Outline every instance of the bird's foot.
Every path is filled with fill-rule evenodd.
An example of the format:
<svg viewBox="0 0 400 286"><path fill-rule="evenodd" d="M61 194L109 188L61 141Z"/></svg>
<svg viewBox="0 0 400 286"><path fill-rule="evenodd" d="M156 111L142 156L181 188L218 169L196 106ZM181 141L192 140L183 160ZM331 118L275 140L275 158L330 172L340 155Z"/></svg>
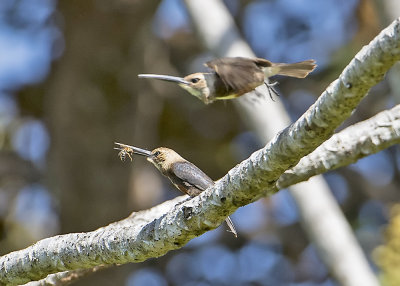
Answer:
<svg viewBox="0 0 400 286"><path fill-rule="evenodd" d="M273 87L279 83L277 81L272 83L270 83L266 81L264 81L265 86L267 87L270 98L274 101L273 96L272 98L272 94L276 94L274 95L279 96L279 94L275 88Z"/></svg>

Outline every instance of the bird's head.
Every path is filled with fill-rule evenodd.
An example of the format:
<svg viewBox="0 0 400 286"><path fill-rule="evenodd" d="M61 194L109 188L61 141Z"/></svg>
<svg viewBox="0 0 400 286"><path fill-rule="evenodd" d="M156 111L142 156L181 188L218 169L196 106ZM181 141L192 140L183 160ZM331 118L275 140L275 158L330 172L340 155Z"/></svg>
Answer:
<svg viewBox="0 0 400 286"><path fill-rule="evenodd" d="M188 91L188 92L207 104L213 102L213 100L210 95L210 85L213 85L208 82L212 79L212 74L208 73L195 73L187 76L183 78L179 77L169 76L165 75L147 74L139 74L138 77L141 78L151 78L156 79L173 82L177 83L180 87Z"/></svg>
<svg viewBox="0 0 400 286"><path fill-rule="evenodd" d="M206 78L205 73L195 73L187 76L183 78L187 83L188 84L184 84L180 83L179 86L186 90L191 94L203 101L203 102L207 104L211 102L209 99L210 95L210 89L207 82Z"/></svg>
<svg viewBox="0 0 400 286"><path fill-rule="evenodd" d="M135 154L143 156L150 162L158 169L163 173L169 170L172 164L176 162L184 161L185 160L177 153L173 150L165 147L161 147L157 148L152 151L150 151L136 147L119 143L114 143L118 146L113 149L120 150L125 150L131 154Z"/></svg>
<svg viewBox="0 0 400 286"><path fill-rule="evenodd" d="M147 160L155 165L161 172L166 171L170 168L173 163L179 162L184 160L180 155L173 150L165 147L160 147L151 151L151 155L147 157Z"/></svg>

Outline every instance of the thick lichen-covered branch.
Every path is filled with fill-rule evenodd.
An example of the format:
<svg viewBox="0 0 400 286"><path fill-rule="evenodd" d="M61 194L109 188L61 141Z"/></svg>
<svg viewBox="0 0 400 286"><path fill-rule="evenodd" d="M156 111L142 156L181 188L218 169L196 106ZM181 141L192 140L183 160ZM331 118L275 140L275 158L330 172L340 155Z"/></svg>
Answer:
<svg viewBox="0 0 400 286"><path fill-rule="evenodd" d="M306 157L302 158L298 164L293 168L285 172L279 179L277 183L278 189L282 189L297 183L307 180L311 177L355 162L359 159L384 149L395 144L400 143L400 104L390 110L384 111L369 119L351 126L334 135ZM52 275L41 281L29 283L28 286L39 285L68 285L70 281L78 278L82 275L86 275L86 271L67 272L56 275ZM132 214L131 218L120 222L119 225L123 224L138 223L139 218L144 223L148 222L155 218L163 214L156 209L163 210L162 204L152 209ZM172 202L174 204L186 197L179 198ZM167 202L168 205L172 206L171 202Z"/></svg>
<svg viewBox="0 0 400 286"><path fill-rule="evenodd" d="M347 165L356 161L361 158L377 152L395 144L400 143L400 104L390 110L384 111L369 119L349 127L334 135L309 155L300 160L299 164L287 171L280 177L277 185L279 189L284 188L302 181L308 180L312 176ZM183 196L150 209L132 214L129 218L113 224L115 227L128 226L132 224L138 224L143 225L161 216L166 211L171 208L176 204L188 198ZM87 275L87 271L78 270L78 271L63 272L56 275L52 275L40 281L28 283L29 286L38 285L66 285L83 275Z"/></svg>
<svg viewBox="0 0 400 286"><path fill-rule="evenodd" d="M234 168L211 188L194 198L177 204L181 197L175 201L167 202L141 215L134 215L128 219L88 233L79 233L62 235L42 240L24 250L16 251L0 257L0 285L20 284L40 279L51 273L82 268L90 268L98 265L137 262L163 255L169 251L181 247L194 237L216 227L223 222L225 218L239 207L254 201L268 193L274 193L277 189L275 183L284 171L297 164L301 158L312 151L331 136L333 132L349 115L370 88L382 79L383 75L400 57L399 33L400 29L399 20L396 21L383 31L366 47L360 52L346 68L338 80L332 83L313 106L296 122L277 136L264 148L252 154L250 158L244 161Z"/></svg>
<svg viewBox="0 0 400 286"><path fill-rule="evenodd" d="M299 164L290 170L286 171L278 180L277 185L279 189L285 188L291 185L307 180L311 177L355 162L361 158L380 151L392 145L400 143L400 104L390 110L384 111L369 119L351 126L334 135L320 146L316 150L300 160ZM29 286L40 285L66 285L83 275L87 275L87 272L94 272L92 270L63 272L56 275L52 275L40 281L28 283ZM165 209L163 204L152 209L132 214L130 218L117 223L117 228L123 224L127 225L141 223L147 223L161 215ZM169 207L186 198L184 197L166 203Z"/></svg>
<svg viewBox="0 0 400 286"><path fill-rule="evenodd" d="M151 234L151 228L155 226L156 219L160 223L167 212L179 208L179 203L187 200L187 195L165 202L150 209L133 213L127 218L91 232L60 235L42 240L23 250L13 252L0 258L0 285L18 285L34 280L38 280L52 273L77 269L87 269L101 265L120 264L145 260L149 254L147 249L151 249L152 241L162 244L161 239ZM161 252L157 255L157 249L164 249L158 245L152 255L159 256L165 254Z"/></svg>

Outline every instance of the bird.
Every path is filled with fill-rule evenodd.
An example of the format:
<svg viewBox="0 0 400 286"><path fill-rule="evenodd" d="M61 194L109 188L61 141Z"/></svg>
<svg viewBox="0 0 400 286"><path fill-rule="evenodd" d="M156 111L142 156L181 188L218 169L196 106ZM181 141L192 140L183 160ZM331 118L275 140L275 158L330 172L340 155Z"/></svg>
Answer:
<svg viewBox="0 0 400 286"><path fill-rule="evenodd" d="M267 86L271 97L271 90L277 94L273 87L276 83L270 84L267 79L275 75L280 75L298 78L304 78L316 68L315 60L312 59L294 63L274 63L266 59L260 58L232 57L225 57L212 60L203 64L210 69L210 72L203 72L191 74L184 77L178 77L166 75L150 74L139 74L138 78L148 78L174 82L202 101L206 104L212 103L217 100L224 100L236 98L254 90L257 87L263 84Z"/></svg>
<svg viewBox="0 0 400 286"><path fill-rule="evenodd" d="M130 155L135 154L145 156L147 160L153 164L164 176L168 178L173 185L182 192L192 197L198 196L199 194L215 184L214 181L195 165L185 159L173 150L165 147L160 147L150 151L136 147L120 143L115 142L116 146L113 148L120 151L118 155L122 153L131 157ZM235 237L237 237L237 232L230 217L228 216L225 221Z"/></svg>

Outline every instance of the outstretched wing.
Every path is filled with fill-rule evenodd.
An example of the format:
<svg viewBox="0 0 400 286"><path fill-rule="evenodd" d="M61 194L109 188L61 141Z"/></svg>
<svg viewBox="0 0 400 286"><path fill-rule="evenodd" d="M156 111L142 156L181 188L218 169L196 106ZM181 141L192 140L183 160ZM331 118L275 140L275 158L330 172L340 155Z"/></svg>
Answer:
<svg viewBox="0 0 400 286"><path fill-rule="evenodd" d="M180 182L188 188L194 187L202 191L213 185L214 185L214 181L210 178L196 166L188 162L178 162L173 164L172 169L173 173L183 182Z"/></svg>
<svg viewBox="0 0 400 286"><path fill-rule="evenodd" d="M264 73L261 67L266 67L271 65L271 62L263 59L254 59L239 57L234 58L222 58L213 60L205 63L206 66L214 70L217 75L218 75L228 91L234 91L238 93L238 96L248 92L254 89L259 85L263 84L264 80Z"/></svg>

